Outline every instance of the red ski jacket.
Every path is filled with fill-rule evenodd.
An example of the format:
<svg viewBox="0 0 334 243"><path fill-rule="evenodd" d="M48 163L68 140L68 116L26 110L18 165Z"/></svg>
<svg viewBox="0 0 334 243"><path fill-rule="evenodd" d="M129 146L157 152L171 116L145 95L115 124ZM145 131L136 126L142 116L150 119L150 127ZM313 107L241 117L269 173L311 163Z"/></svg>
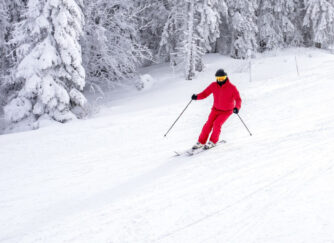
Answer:
<svg viewBox="0 0 334 243"><path fill-rule="evenodd" d="M230 83L229 79L227 79L226 83L221 86L216 82L211 83L205 90L197 95L197 99L199 100L207 98L212 92L214 97L214 102L213 107L219 110L225 111L232 110L236 108L240 109L242 100L241 101L240 95L237 89L234 85Z"/></svg>

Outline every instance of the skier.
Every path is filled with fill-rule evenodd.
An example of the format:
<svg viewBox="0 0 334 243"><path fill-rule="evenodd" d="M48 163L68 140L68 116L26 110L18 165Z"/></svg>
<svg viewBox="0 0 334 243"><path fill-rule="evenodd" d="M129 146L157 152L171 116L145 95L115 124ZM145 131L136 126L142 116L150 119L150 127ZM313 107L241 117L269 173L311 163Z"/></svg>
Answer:
<svg viewBox="0 0 334 243"><path fill-rule="evenodd" d="M201 148L209 149L215 146L219 139L219 136L221 131L221 127L228 118L232 113L238 114L241 107L241 99L238 91L236 87L232 84L230 82L225 71L222 69L218 69L215 75L216 77L216 82L211 83L204 91L198 94L193 94L191 98L194 100L199 100L207 98L211 94L213 93L214 101L212 109L207 121L203 127L202 131L199 137L198 141L192 148L193 150ZM207 145L206 142L212 129L212 133Z"/></svg>

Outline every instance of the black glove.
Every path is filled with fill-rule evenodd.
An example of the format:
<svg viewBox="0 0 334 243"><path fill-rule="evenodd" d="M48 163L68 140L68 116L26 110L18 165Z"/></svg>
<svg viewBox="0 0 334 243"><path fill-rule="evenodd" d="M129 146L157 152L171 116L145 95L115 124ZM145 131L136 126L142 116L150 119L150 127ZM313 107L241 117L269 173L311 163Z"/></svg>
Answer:
<svg viewBox="0 0 334 243"><path fill-rule="evenodd" d="M233 113L238 114L239 112L238 108L234 108L233 111Z"/></svg>
<svg viewBox="0 0 334 243"><path fill-rule="evenodd" d="M197 95L195 94L193 94L191 98L193 100L197 100Z"/></svg>

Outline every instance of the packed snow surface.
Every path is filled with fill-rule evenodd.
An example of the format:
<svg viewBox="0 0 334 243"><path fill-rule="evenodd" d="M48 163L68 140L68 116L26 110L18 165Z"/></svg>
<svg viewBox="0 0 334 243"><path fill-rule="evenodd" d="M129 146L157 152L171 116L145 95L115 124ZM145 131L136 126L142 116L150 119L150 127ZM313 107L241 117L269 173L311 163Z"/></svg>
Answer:
<svg viewBox="0 0 334 243"><path fill-rule="evenodd" d="M100 110L94 117L61 125L49 125L33 131L0 135L0 242L210 242L247 243L275 242L334 243L334 55L323 51L308 49L289 49L260 55L252 61L250 80L248 60L236 60L216 54L207 55L205 59L206 69L191 81L185 81L180 72L174 72L166 65L156 65L142 70L143 74L150 75L154 81L151 88L139 92L131 88L122 88L109 93L105 98L91 98L91 102L100 102ZM240 114L253 134L252 138L236 115L232 115L222 128L221 138L228 142L196 156L173 157L174 151L185 150L195 143L211 109L212 96L205 100L193 102L165 139L163 135L188 103L193 93L198 93L214 80L214 74L217 68L224 68L240 92L243 102Z"/></svg>

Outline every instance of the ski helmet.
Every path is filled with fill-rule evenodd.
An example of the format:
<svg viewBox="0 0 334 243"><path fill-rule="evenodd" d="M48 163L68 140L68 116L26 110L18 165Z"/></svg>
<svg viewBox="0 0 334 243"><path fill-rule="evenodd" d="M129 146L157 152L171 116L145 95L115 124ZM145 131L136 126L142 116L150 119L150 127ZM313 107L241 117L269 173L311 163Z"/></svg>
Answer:
<svg viewBox="0 0 334 243"><path fill-rule="evenodd" d="M216 72L215 76L217 77L226 76L227 76L227 73L222 69L218 69Z"/></svg>

